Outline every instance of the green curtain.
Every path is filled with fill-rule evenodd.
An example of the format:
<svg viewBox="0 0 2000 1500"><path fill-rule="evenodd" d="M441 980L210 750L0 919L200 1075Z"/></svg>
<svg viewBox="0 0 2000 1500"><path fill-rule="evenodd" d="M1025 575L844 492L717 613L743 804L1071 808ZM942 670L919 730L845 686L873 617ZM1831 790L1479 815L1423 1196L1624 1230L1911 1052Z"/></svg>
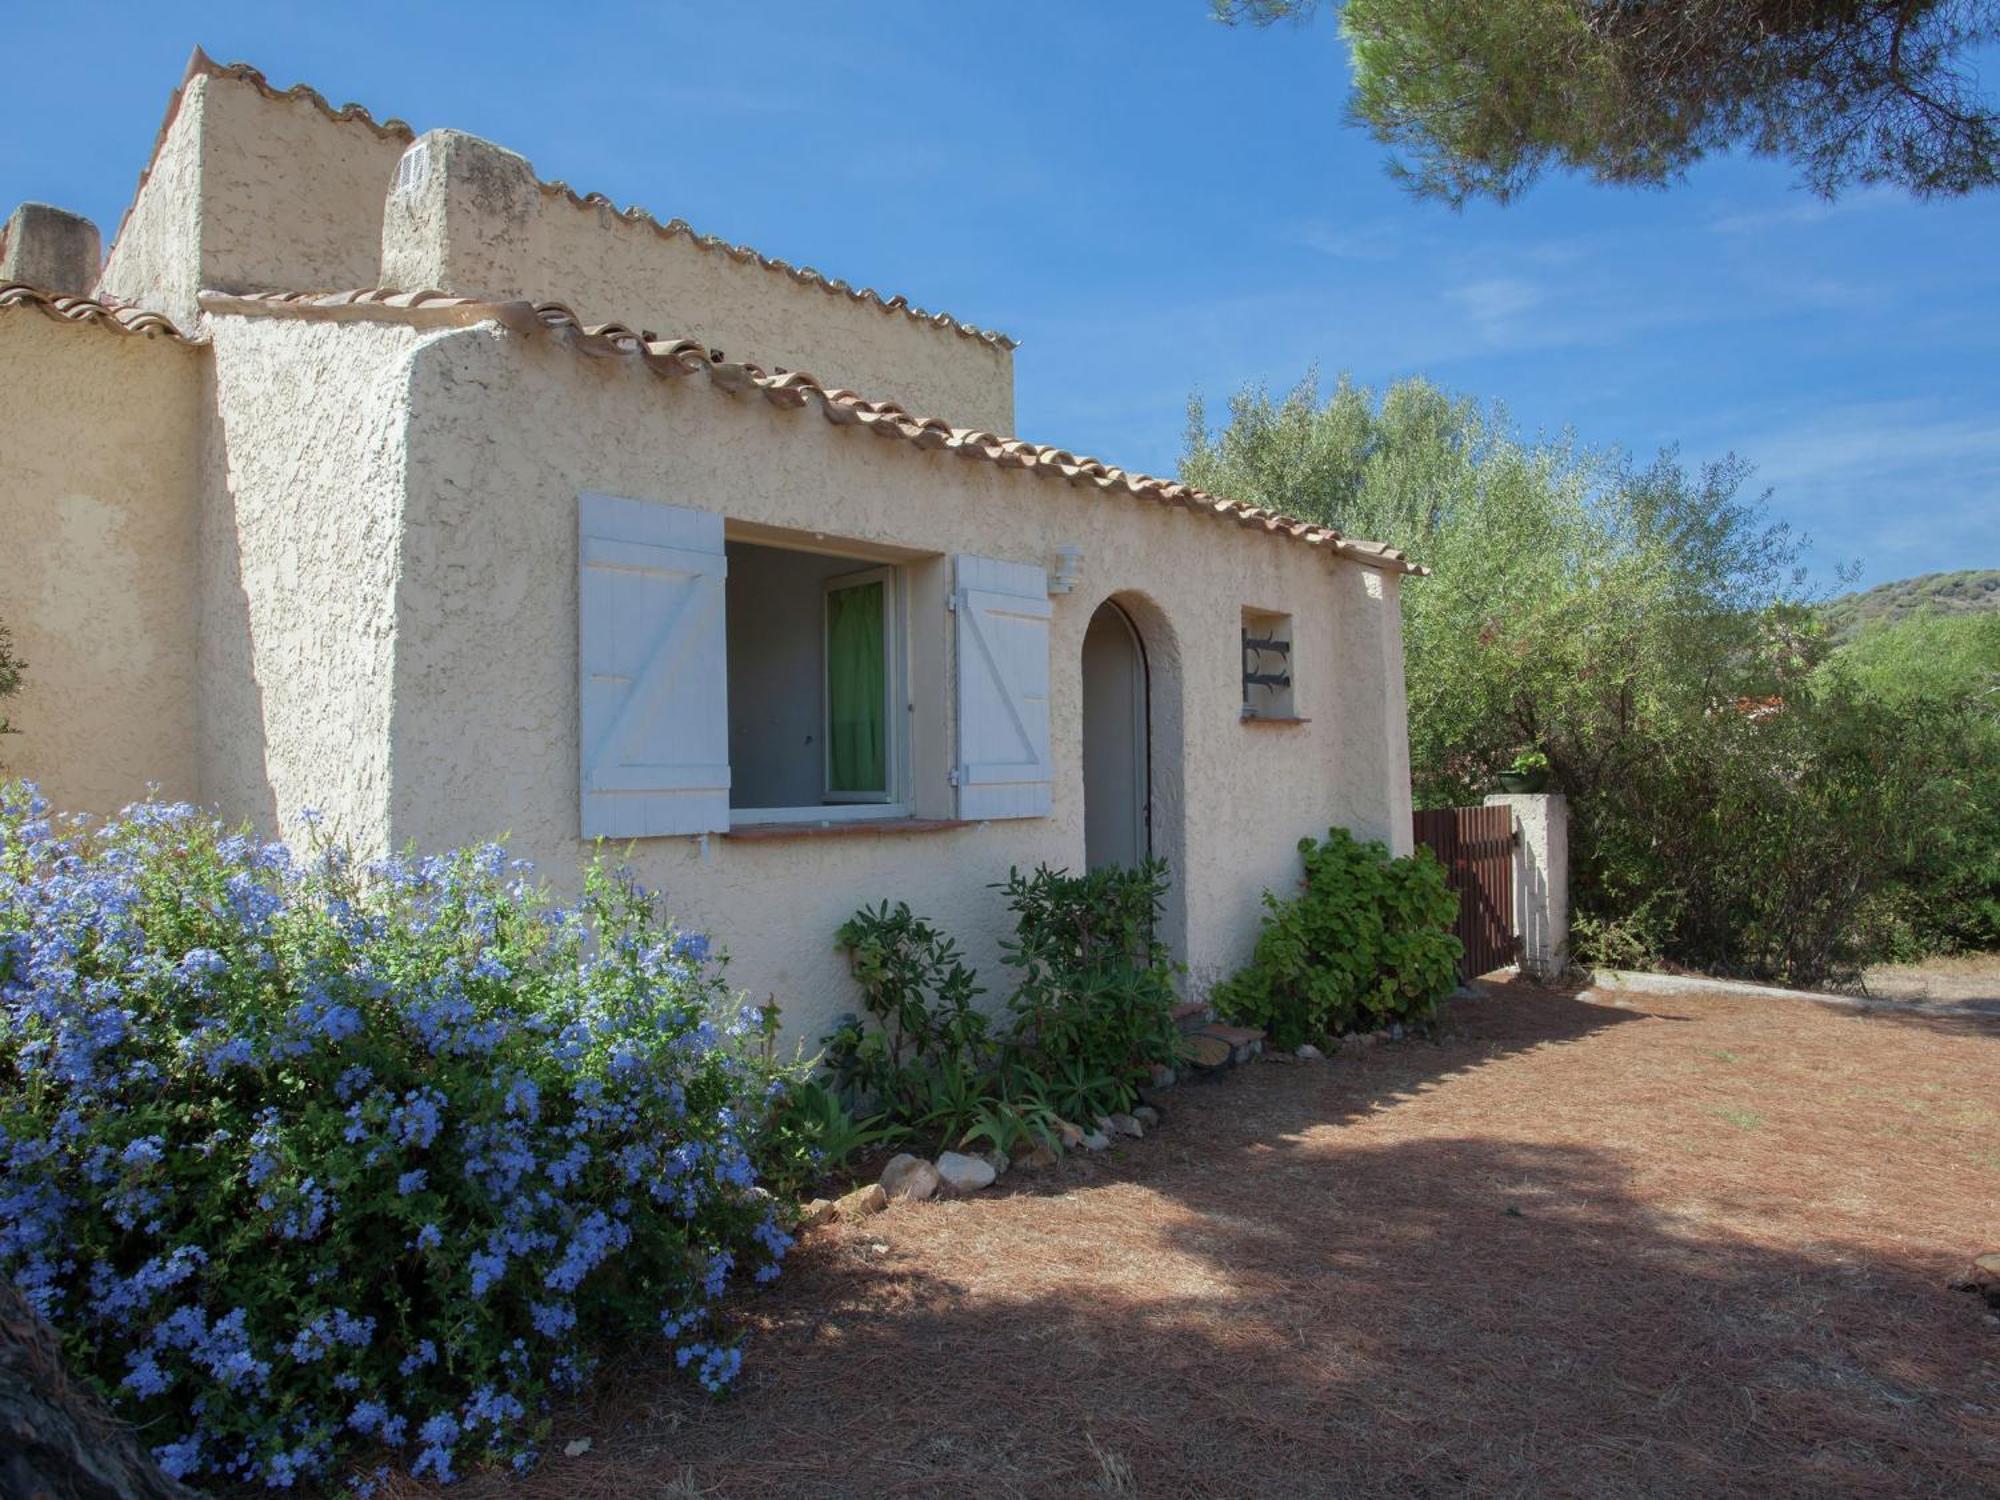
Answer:
<svg viewBox="0 0 2000 1500"><path fill-rule="evenodd" d="M886 703L884 587L880 580L827 592L828 783L831 793L887 793Z"/></svg>

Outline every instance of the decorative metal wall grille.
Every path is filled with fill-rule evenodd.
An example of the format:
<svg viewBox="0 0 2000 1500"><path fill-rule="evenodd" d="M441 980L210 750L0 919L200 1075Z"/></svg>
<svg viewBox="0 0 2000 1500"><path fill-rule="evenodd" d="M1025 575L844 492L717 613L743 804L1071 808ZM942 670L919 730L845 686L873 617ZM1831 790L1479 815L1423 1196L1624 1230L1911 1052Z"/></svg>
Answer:
<svg viewBox="0 0 2000 1500"><path fill-rule="evenodd" d="M1245 705L1250 704L1252 687L1263 687L1279 694L1291 687L1290 641L1254 636L1246 628L1242 633L1242 680Z"/></svg>

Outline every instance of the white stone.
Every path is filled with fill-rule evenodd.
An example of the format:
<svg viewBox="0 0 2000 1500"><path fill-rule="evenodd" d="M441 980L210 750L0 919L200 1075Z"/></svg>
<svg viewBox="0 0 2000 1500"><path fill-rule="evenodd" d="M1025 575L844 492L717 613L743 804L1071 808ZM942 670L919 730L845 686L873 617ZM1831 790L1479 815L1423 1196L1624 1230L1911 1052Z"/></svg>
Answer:
<svg viewBox="0 0 2000 1500"><path fill-rule="evenodd" d="M563 1452L565 1456L571 1458L579 1457L589 1452L593 1445L593 1439L586 1437L566 1442Z"/></svg>
<svg viewBox="0 0 2000 1500"><path fill-rule="evenodd" d="M1110 1144L1110 1138L1107 1133L1100 1131L1094 1131L1083 1135L1080 1144L1082 1149L1093 1152L1105 1150Z"/></svg>
<svg viewBox="0 0 2000 1500"><path fill-rule="evenodd" d="M1157 1127L1161 1119L1161 1115L1157 1109L1149 1105L1142 1104L1136 1107L1132 1112L1133 1117L1141 1124L1149 1129Z"/></svg>
<svg viewBox="0 0 2000 1500"><path fill-rule="evenodd" d="M1145 1132L1144 1127L1133 1114L1118 1113L1110 1116L1108 1122L1112 1130L1117 1134L1135 1138L1142 1137Z"/></svg>
<svg viewBox="0 0 2000 1500"><path fill-rule="evenodd" d="M1297 1050L1296 1055L1300 1061L1316 1061L1323 1060L1325 1055L1320 1049L1311 1044L1302 1044Z"/></svg>
<svg viewBox="0 0 2000 1500"><path fill-rule="evenodd" d="M929 1161L904 1152L896 1156L886 1165L878 1183L889 1199L919 1202L927 1200L935 1195L942 1183L937 1170Z"/></svg>
<svg viewBox="0 0 2000 1500"><path fill-rule="evenodd" d="M944 1189L953 1196L966 1196L990 1186L997 1176L994 1166L984 1158L946 1151L936 1160L934 1167Z"/></svg>

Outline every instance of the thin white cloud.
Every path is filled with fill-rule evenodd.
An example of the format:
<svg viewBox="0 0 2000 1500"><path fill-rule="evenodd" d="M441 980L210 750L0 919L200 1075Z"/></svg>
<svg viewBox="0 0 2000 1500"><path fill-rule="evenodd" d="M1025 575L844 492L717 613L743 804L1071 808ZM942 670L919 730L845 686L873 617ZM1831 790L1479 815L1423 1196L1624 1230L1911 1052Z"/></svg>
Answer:
<svg viewBox="0 0 2000 1500"><path fill-rule="evenodd" d="M1822 544L1820 550L1840 562L1857 547L1868 579L1891 578L1916 568L2000 566L2000 415L1954 409L1935 401L1897 400L1842 404L1765 429L1742 433L1731 446L1756 465L1758 483L1771 486L1775 508Z"/></svg>
<svg viewBox="0 0 2000 1500"><path fill-rule="evenodd" d="M1496 335L1504 334L1515 320L1541 306L1546 299L1544 289L1519 277L1493 276L1462 283L1448 289L1446 294L1485 332Z"/></svg>
<svg viewBox="0 0 2000 1500"><path fill-rule="evenodd" d="M1406 254L1428 238L1414 233L1408 225L1388 220L1376 220L1359 225L1339 227L1316 221L1300 225L1294 234L1297 242L1319 253L1338 260L1369 262L1384 262Z"/></svg>
<svg viewBox="0 0 2000 1500"><path fill-rule="evenodd" d="M1714 233L1731 236L1762 235L1772 230L1816 225L1834 217L1873 209L1894 203L1907 203L1908 199L1888 187L1872 186L1852 191L1835 200L1800 195L1775 206L1763 204L1724 209L1708 219L1707 228Z"/></svg>

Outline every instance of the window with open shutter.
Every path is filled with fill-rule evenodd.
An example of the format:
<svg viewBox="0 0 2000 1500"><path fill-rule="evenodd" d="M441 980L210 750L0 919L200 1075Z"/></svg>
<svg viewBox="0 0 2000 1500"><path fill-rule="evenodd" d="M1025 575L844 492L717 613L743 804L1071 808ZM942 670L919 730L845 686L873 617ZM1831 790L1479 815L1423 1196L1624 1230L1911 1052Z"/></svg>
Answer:
<svg viewBox="0 0 2000 1500"><path fill-rule="evenodd" d="M723 831L730 825L723 517L716 513L585 492L579 502L580 779L582 835L618 838Z"/></svg>
<svg viewBox="0 0 2000 1500"><path fill-rule="evenodd" d="M958 816L971 820L1048 816L1052 810L1049 699L1050 665L1049 621L1051 613L1045 570L1038 566L961 555L955 559L955 591L957 676Z"/></svg>

